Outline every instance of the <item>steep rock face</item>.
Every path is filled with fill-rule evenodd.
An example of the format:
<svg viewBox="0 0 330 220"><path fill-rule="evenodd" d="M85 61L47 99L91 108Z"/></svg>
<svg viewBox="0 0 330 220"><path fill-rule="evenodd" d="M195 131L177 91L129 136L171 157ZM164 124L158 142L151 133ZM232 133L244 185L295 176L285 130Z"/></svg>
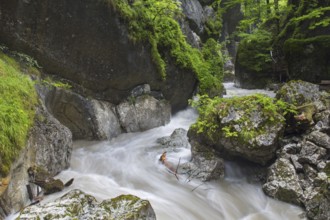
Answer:
<svg viewBox="0 0 330 220"><path fill-rule="evenodd" d="M202 6L198 0L180 0L182 4L183 13L185 14L189 22L190 28L195 32L199 34L203 32L204 27L203 26L205 21L204 16L204 11L202 7Z"/></svg>
<svg viewBox="0 0 330 220"><path fill-rule="evenodd" d="M54 175L64 169L68 168L70 160L72 148L72 135L69 129L58 122L54 117L49 114L44 106L40 106L37 111L35 122L35 124L30 133L26 148L22 152L19 157L13 165L10 175L11 176L11 180L6 190L0 199L0 216L4 217L14 211L19 211L25 205L28 200L28 194L25 185L28 184L28 175L27 171L29 167L35 164L46 168L50 174Z"/></svg>
<svg viewBox="0 0 330 220"><path fill-rule="evenodd" d="M113 10L108 1L101 1L84 0L79 2L70 2L63 0L54 2L15 0L0 0L0 41L7 44L14 49L29 54L36 58L46 71L67 79L84 88L83 92L88 95L109 101L114 104L118 103L129 95L130 90L139 84L148 83L152 89L162 91L166 99L170 101L173 112L184 108L192 94L197 81L194 74L186 70L180 70L173 65L173 61L169 60L166 81L162 80L152 60L149 46L134 43L129 40L126 27Z"/></svg>
<svg viewBox="0 0 330 220"><path fill-rule="evenodd" d="M155 220L156 218L154 211L149 202L132 195L122 195L110 200L106 200L99 204L94 197L79 190L73 190L53 202L40 206L33 206L25 208L20 214L21 215L17 218L21 220L34 219L36 220L41 218L50 219L64 219L68 218L87 219L106 219L113 220L117 219L126 220Z"/></svg>

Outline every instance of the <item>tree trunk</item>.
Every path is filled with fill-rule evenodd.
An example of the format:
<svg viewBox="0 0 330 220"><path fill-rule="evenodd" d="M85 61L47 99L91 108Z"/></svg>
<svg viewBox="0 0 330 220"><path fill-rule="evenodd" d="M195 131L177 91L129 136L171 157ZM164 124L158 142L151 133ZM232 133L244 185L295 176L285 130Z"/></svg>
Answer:
<svg viewBox="0 0 330 220"><path fill-rule="evenodd" d="M266 0L266 7L267 11L266 9L267 17L271 14L270 1L271 0Z"/></svg>

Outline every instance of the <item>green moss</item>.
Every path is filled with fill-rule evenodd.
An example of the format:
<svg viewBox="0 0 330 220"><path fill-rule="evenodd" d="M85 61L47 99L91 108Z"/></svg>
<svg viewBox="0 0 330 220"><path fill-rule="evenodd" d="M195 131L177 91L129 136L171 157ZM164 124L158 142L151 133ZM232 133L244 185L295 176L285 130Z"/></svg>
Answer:
<svg viewBox="0 0 330 220"><path fill-rule="evenodd" d="M12 162L18 155L20 151L25 145L28 132L33 123L35 111L34 108L37 102L37 96L32 82L29 77L23 74L19 64L13 59L0 52L0 127L0 161L1 165L0 172L1 175L7 175L9 171Z"/></svg>
<svg viewBox="0 0 330 220"><path fill-rule="evenodd" d="M115 9L120 14L122 19L127 23L129 30L131 40L135 42L147 42L151 47L151 51L153 59L162 78L166 80L167 62L166 58L168 54L180 68L190 70L194 72L200 81L200 94L221 95L223 88L221 83L222 78L214 74L214 60L218 59L222 59L219 53L213 53L214 58L205 58L199 50L193 48L187 43L186 38L182 32L177 20L182 14L179 1L169 0L162 0L158 1L152 0L137 0L132 3L126 0L112 0L110 2ZM222 76L222 68L218 73Z"/></svg>

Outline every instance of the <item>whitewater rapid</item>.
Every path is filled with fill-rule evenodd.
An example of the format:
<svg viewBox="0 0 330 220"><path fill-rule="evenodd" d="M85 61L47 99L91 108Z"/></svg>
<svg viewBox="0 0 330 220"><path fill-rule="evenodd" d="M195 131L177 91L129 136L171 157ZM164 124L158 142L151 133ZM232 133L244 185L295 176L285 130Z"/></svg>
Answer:
<svg viewBox="0 0 330 220"><path fill-rule="evenodd" d="M72 185L61 192L46 197L41 203L46 203L59 197L73 189L79 189L96 197L99 201L112 198L122 194L133 194L149 201L154 209L158 220L286 220L298 220L303 212L300 208L289 204L274 200L264 195L260 185L250 184L246 181L240 168L230 163L226 164L226 178L222 180L205 183L195 180L187 181L185 176L179 176L179 181L171 174L165 168L158 160L164 150L156 142L157 138L168 136L177 128L183 128L187 130L191 124L197 120L197 113L192 109L187 109L173 116L168 125L143 132L123 134L110 141L97 142L75 141L70 168L60 173L57 177L65 182L71 178L75 179ZM181 163L191 160L190 148L179 148L174 152L167 153L168 160L176 164L181 157ZM237 91L232 84L226 84L228 97L233 93L245 93L241 90Z"/></svg>

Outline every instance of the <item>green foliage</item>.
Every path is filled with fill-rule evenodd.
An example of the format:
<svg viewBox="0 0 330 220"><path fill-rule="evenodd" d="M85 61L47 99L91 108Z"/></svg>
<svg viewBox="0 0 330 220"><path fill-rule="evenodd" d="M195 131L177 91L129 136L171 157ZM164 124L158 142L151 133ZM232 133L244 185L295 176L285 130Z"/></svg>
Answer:
<svg viewBox="0 0 330 220"><path fill-rule="evenodd" d="M268 32L264 30L260 29L251 34L241 34L242 39L240 43L238 54L238 59L241 65L251 71L251 70L258 73L267 70L271 67L271 61L270 50L272 50L272 35Z"/></svg>
<svg viewBox="0 0 330 220"><path fill-rule="evenodd" d="M197 76L200 82L200 94L208 93L212 96L221 94L222 90L221 77L216 77L223 74L219 72L219 67L215 66L216 60L221 58L218 53L212 53L217 57L205 59L202 53L188 44L184 35L176 19L183 15L182 14L179 1L171 0L137 0L131 3L125 0L112 0L112 4L122 17L128 24L130 38L135 42L148 42L151 46L151 51L154 63L155 63L163 79L166 80L166 66L167 64L166 55L168 55L182 68L192 70ZM215 67L216 69L211 69Z"/></svg>
<svg viewBox="0 0 330 220"><path fill-rule="evenodd" d="M218 79L223 79L223 72L224 60L222 56L221 50L221 46L215 40L211 38L209 38L203 46L202 50L202 54L204 59L209 66L210 73Z"/></svg>
<svg viewBox="0 0 330 220"><path fill-rule="evenodd" d="M234 138L240 141L248 142L252 141L257 136L265 132L260 126L258 130L254 127L253 115L261 112L262 123L264 127L271 126L275 123L284 123L285 119L284 116L290 113L295 113L297 109L293 106L280 100L275 100L267 96L259 94L249 96L230 98L231 99L223 98L214 98L212 99L207 96L200 96L198 100L191 103L193 107L196 107L199 113L198 121L190 127L198 133L202 133L212 140L223 137L230 138ZM223 118L228 117L234 110L236 113L237 117L235 116L233 120L229 122L223 122Z"/></svg>
<svg viewBox="0 0 330 220"><path fill-rule="evenodd" d="M13 160L18 156L19 152L25 144L28 132L33 123L35 111L34 108L37 102L37 98L33 83L29 78L21 73L20 66L16 61L0 52L0 168L0 175L7 175L10 169L10 166Z"/></svg>

